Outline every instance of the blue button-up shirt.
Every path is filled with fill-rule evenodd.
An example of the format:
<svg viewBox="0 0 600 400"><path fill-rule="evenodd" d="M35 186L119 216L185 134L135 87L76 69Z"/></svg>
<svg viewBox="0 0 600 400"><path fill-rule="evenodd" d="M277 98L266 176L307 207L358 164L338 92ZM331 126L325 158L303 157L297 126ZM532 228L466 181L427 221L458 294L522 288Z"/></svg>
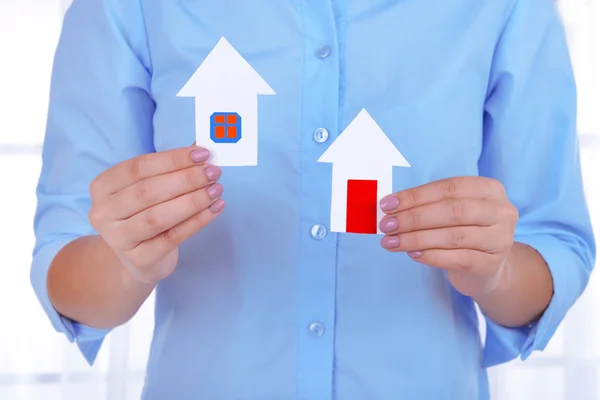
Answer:
<svg viewBox="0 0 600 400"><path fill-rule="evenodd" d="M575 89L564 33L552 0L501 0L489 1L303 0L219 1L75 0L65 19L55 63L35 225L37 241L32 266L32 284L55 328L77 343L87 360L92 363L107 332L92 329L58 315L47 298L45 283L48 266L58 250L71 240L95 233L88 221L90 180L106 169L133 156L191 145L207 120L196 121L199 97L178 95L223 37L267 85L257 100L256 116L243 115L242 140L257 127L257 165L224 166L221 181L228 206L220 217L181 246L178 268L156 288L156 325L143 397L147 399L488 399L487 367L543 349L568 310L585 287L594 261L595 249L582 188L575 120ZM416 263L404 254L383 251L379 235L332 231L332 164L317 161L364 108L410 165L394 167L390 190L397 191L452 176L481 175L501 180L521 215L515 238L541 252L555 279L552 303L538 322L520 329L507 329L488 319L486 341L481 343L475 304L450 286L442 271ZM367 145L355 159L355 165L374 157Z"/></svg>

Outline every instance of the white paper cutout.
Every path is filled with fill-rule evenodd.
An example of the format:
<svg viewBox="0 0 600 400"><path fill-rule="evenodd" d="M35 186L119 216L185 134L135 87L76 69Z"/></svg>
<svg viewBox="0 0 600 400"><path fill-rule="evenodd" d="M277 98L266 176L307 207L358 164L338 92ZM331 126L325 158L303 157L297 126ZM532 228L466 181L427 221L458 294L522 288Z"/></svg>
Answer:
<svg viewBox="0 0 600 400"><path fill-rule="evenodd" d="M176 96L181 97L194 97L195 103L196 144L208 148L212 153L211 163L221 166L256 166L258 162L258 95L275 95L274 91L252 67L232 46L223 36L186 84ZM236 113L241 117L242 123L241 132L242 138L236 143L215 143L211 138L211 116L215 113Z"/></svg>
<svg viewBox="0 0 600 400"><path fill-rule="evenodd" d="M379 201L384 197L392 193L392 182L393 166L410 167L410 165L367 111L363 109L319 159L317 162L332 163L332 190L330 231L335 232L346 232L347 214L347 199L348 180L377 180L377 233L381 233L378 224L384 215L379 206Z"/></svg>

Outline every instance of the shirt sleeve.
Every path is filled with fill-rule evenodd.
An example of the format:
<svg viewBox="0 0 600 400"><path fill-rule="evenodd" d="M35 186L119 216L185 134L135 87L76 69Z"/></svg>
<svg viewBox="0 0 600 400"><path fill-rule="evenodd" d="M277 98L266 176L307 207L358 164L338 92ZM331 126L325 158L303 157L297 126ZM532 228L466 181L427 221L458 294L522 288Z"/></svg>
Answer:
<svg viewBox="0 0 600 400"><path fill-rule="evenodd" d="M62 31L54 60L47 125L42 155L42 168L37 187L37 207L34 220L35 244L31 269L31 281L36 295L56 330L65 334L71 342L76 342L87 361L92 364L108 331L88 327L59 315L50 302L46 288L47 271L56 254L67 244L77 238L96 233L89 223L88 214L91 204L88 186L97 175L118 162L153 151L152 117L154 110L154 103L150 95L150 64L143 19L138 0L75 0L65 16Z"/></svg>
<svg viewBox="0 0 600 400"><path fill-rule="evenodd" d="M483 362L487 367L509 361L519 356L524 360L535 350L543 350L570 308L578 298L586 286L595 261L596 249L583 189L578 142L576 131L576 90L564 30L553 0L517 0L497 45L485 107L483 148L480 160L480 174L497 179L503 183L510 199L519 211L520 219L516 229L515 241L529 245L544 258L552 275L554 291L551 302L541 318L535 323L519 329L510 329L499 325L486 317L487 330Z"/></svg>

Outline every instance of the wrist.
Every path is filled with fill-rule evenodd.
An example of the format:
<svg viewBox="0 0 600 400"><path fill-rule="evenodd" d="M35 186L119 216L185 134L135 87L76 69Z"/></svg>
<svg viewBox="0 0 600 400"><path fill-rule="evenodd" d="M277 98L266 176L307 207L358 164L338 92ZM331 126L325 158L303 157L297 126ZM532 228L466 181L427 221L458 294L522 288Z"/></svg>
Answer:
<svg viewBox="0 0 600 400"><path fill-rule="evenodd" d="M133 271L134 271L133 267L127 265L127 260L122 260L119 256L119 260L121 263L121 280L124 286L130 289L136 289L142 291L152 291L157 284L156 282L145 280L141 277L137 276Z"/></svg>
<svg viewBox="0 0 600 400"><path fill-rule="evenodd" d="M493 282L489 285L490 289L479 295L471 297L481 308L485 309L487 305L499 301L509 295L513 286L512 273L512 264L509 256L503 261L498 270L497 274L493 277Z"/></svg>
<svg viewBox="0 0 600 400"><path fill-rule="evenodd" d="M136 290L136 292L151 292L157 283L145 281L134 273L135 269L127 260L111 248L101 236L96 236L101 241L103 245L112 255L112 260L111 264L115 264L117 268L118 278L121 283L121 285L129 290Z"/></svg>
<svg viewBox="0 0 600 400"><path fill-rule="evenodd" d="M552 279L550 271L546 263L539 253L527 245L515 242L512 247L505 262L497 285L492 290L481 296L472 297L479 306L484 315L500 325L510 328L517 328L526 326L538 320L547 308L552 296Z"/></svg>

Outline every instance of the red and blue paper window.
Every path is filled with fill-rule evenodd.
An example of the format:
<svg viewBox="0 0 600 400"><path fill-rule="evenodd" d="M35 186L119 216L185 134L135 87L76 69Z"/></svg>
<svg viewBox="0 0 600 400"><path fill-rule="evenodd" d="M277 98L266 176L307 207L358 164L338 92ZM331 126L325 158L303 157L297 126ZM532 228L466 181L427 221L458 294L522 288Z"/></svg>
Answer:
<svg viewBox="0 0 600 400"><path fill-rule="evenodd" d="M241 128L241 117L236 113L218 113L213 114L211 117L211 125L210 138L216 143L237 143L241 138L242 131Z"/></svg>

